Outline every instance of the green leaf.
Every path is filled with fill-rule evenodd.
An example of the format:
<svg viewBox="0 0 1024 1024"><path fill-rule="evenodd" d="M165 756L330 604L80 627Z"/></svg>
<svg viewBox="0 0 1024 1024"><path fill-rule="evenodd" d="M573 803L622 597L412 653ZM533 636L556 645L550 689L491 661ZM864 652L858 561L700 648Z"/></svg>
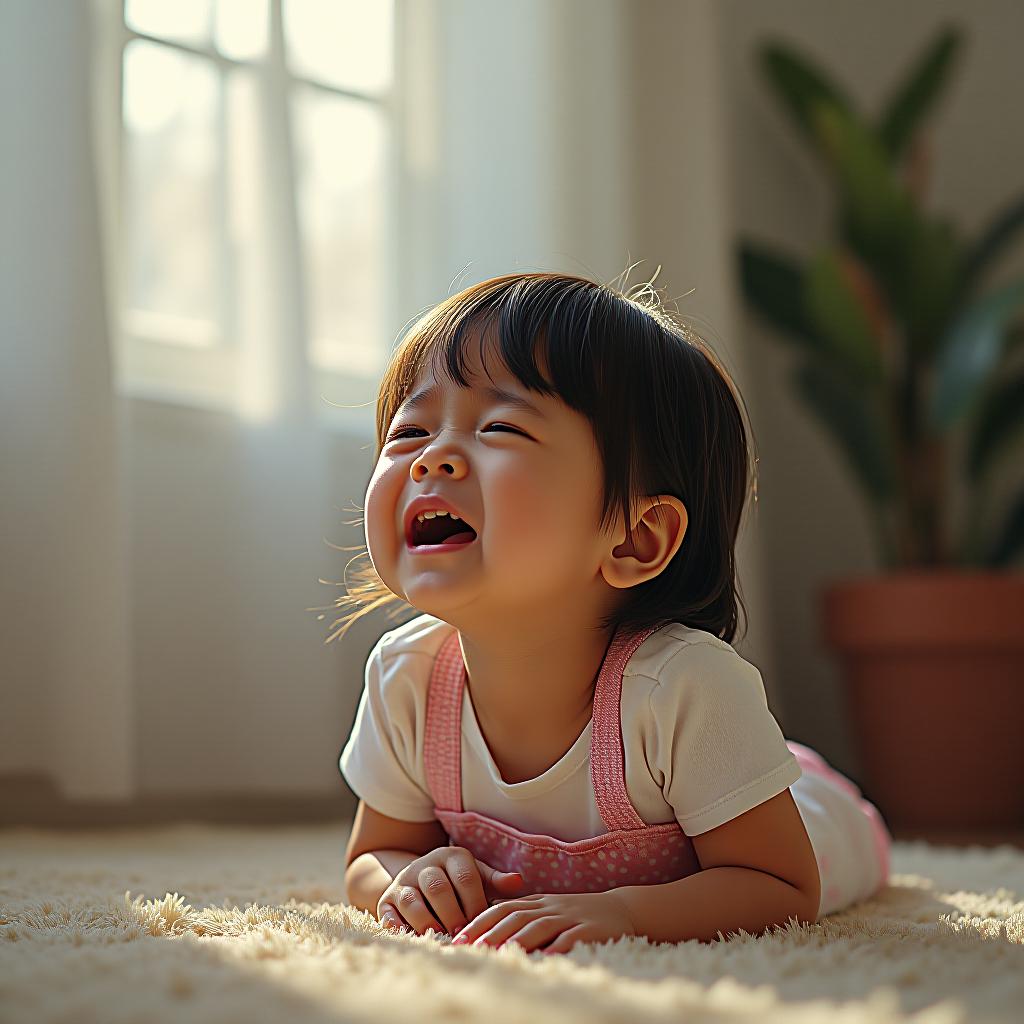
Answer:
<svg viewBox="0 0 1024 1024"><path fill-rule="evenodd" d="M813 359L798 367L794 376L794 384L801 397L827 427L868 494L879 501L892 497L896 487L896 476L893 460L893 446L882 412L871 396L858 389L832 367Z"/></svg>
<svg viewBox="0 0 1024 1024"><path fill-rule="evenodd" d="M838 84L831 80L823 70L795 50L780 43L770 43L759 50L759 60L762 70L770 86L774 89L784 108L792 117L800 133L811 143L818 141L812 122L812 110L819 105L826 104L846 110L853 110L850 100Z"/></svg>
<svg viewBox="0 0 1024 1024"><path fill-rule="evenodd" d="M901 320L914 354L933 354L939 337L958 300L962 258L961 244L949 219L929 219L916 205L904 184L897 178L878 139L859 121L834 108L822 108L814 115L841 191L840 231L842 237L870 270L894 316Z"/></svg>
<svg viewBox="0 0 1024 1024"><path fill-rule="evenodd" d="M806 307L819 333L828 346L828 354L840 365L863 382L874 383L882 380L882 364L878 339L874 336L872 326L863 305L844 274L838 252L830 249L811 259L804 279Z"/></svg>
<svg viewBox="0 0 1024 1024"><path fill-rule="evenodd" d="M1010 283L986 295L972 304L958 316L941 342L937 368L937 380L929 410L930 425L942 432L969 411L978 399L1000 358L1005 341L1007 324L1024 302L1024 280Z"/></svg>
<svg viewBox="0 0 1024 1024"><path fill-rule="evenodd" d="M910 201L905 189L897 179L880 142L867 126L853 113L829 104L819 104L810 112L815 134L843 193L843 205L859 237L877 244L887 241L893 234L896 218L904 216Z"/></svg>
<svg viewBox="0 0 1024 1024"><path fill-rule="evenodd" d="M962 247L951 222L946 219L920 219L915 215L909 218L908 248L901 278L904 300L902 307L914 354L932 356L939 347L942 335L954 313L960 291Z"/></svg>
<svg viewBox="0 0 1024 1024"><path fill-rule="evenodd" d="M1024 344L1024 320L1010 325L1007 330L1006 336L1004 342L1004 355L1008 356L1012 352Z"/></svg>
<svg viewBox="0 0 1024 1024"><path fill-rule="evenodd" d="M741 243L738 250L741 286L745 297L762 315L801 347L815 349L821 344L804 309L803 296L803 271L797 263L765 247Z"/></svg>
<svg viewBox="0 0 1024 1024"><path fill-rule="evenodd" d="M983 272L998 256L1024 224L1024 196L1019 196L995 215L989 224L966 254L961 275L961 293L966 294L972 289Z"/></svg>
<svg viewBox="0 0 1024 1024"><path fill-rule="evenodd" d="M1011 505L1010 510L1003 525L1002 532L990 549L985 559L985 564L991 567L1004 567L1009 565L1017 553L1024 545L1024 491L1022 491Z"/></svg>
<svg viewBox="0 0 1024 1024"><path fill-rule="evenodd" d="M1024 373L1017 378L999 385L983 398L972 431L968 446L967 465L970 478L974 483L986 472L998 455L1008 447L1018 434L1024 432Z"/></svg>
<svg viewBox="0 0 1024 1024"><path fill-rule="evenodd" d="M879 141L863 123L837 108L821 106L813 114L815 125L839 189L839 227L841 237L871 272L885 296L887 305L912 330L911 266L915 235L921 233L920 217L906 188L897 178Z"/></svg>
<svg viewBox="0 0 1024 1024"><path fill-rule="evenodd" d="M880 141L894 163L898 161L917 132L922 121L936 102L948 79L956 56L963 42L963 34L958 28L948 27L931 43L887 102L877 128Z"/></svg>

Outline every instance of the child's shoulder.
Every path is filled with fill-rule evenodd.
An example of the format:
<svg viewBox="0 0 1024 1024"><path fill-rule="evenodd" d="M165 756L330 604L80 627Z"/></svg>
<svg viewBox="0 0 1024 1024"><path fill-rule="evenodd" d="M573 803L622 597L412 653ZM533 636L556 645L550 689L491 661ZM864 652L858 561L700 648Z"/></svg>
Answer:
<svg viewBox="0 0 1024 1024"><path fill-rule="evenodd" d="M392 709L406 708L412 716L425 705L427 689L434 660L441 645L455 628L432 615L422 614L381 635L369 653L366 668L367 685Z"/></svg>
<svg viewBox="0 0 1024 1024"><path fill-rule="evenodd" d="M393 662L397 659L410 659L415 662L428 659L432 660L437 654L442 644L455 629L452 625L434 616L422 613L399 626L384 633L374 646L371 657L379 656L383 662Z"/></svg>
<svg viewBox="0 0 1024 1024"><path fill-rule="evenodd" d="M712 668L717 673L738 673L743 675L757 671L755 667L740 656L729 643L702 629L690 627L678 622L671 622L657 629L637 649L624 670L624 676L642 676L662 684L679 682L680 677L706 675L705 669Z"/></svg>
<svg viewBox="0 0 1024 1024"><path fill-rule="evenodd" d="M765 726L768 703L762 676L757 667L738 653L729 643L703 630L690 628L679 623L670 623L647 638L627 664L623 674L635 677L632 685L623 687L623 713L637 716L656 732L666 729L672 734L682 722L689 722L691 731L709 732L719 728L716 723L729 723L728 729L744 728L752 735Z"/></svg>

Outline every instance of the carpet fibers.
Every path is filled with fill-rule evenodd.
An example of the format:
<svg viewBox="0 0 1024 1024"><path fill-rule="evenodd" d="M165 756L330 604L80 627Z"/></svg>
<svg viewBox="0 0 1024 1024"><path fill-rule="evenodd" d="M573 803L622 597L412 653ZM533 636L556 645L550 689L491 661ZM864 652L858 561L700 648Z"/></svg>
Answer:
<svg viewBox="0 0 1024 1024"><path fill-rule="evenodd" d="M25 827L0 829L0 1021L39 1024L116 1024L129 1021L308 1022L485 1021L489 1024L716 1021L857 1024L894 1020L940 1024L1024 1021L1024 851L1009 845L960 848L905 841L894 844L890 885L875 898L806 926L791 924L760 937L734 933L726 941L656 944L637 938L577 946L567 955L450 946L450 937L385 933L372 916L344 905L341 867L347 832L343 826L260 828L177 825L168 827L61 832Z"/></svg>

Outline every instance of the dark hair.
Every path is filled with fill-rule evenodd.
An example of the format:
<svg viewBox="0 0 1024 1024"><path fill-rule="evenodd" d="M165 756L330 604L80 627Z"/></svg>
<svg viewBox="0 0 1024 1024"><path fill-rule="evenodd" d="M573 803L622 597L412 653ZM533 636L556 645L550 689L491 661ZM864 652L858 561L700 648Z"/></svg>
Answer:
<svg viewBox="0 0 1024 1024"><path fill-rule="evenodd" d="M483 281L451 296L422 316L399 343L381 381L376 411L377 461L395 412L406 399L426 362L462 387L471 386L465 375L464 344L475 335L481 339L496 320L499 358L526 389L557 397L591 422L604 467L603 529L614 521L616 508L621 508L629 531L635 498L671 493L688 509L688 525L682 544L659 576L628 589L622 602L600 626L646 629L676 621L731 642L736 634L738 594L734 550L752 470L740 395L709 346L687 324L675 321L658 302L647 305L609 286L580 277L556 273L516 273ZM390 603L411 607L386 587L371 564L356 573L357 583L334 605L357 604L340 633L361 616ZM535 357L542 347L551 381L542 375Z"/></svg>

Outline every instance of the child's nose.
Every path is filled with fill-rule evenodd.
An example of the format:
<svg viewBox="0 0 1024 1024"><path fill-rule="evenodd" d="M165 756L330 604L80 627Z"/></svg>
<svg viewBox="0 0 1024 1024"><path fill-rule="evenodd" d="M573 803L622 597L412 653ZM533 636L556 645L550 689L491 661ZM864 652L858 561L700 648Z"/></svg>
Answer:
<svg viewBox="0 0 1024 1024"><path fill-rule="evenodd" d="M429 449L421 454L414 462L411 468L412 477L416 480L421 480L429 473L442 474L456 478L462 478L467 472L466 460L458 453L446 448L439 448L435 451Z"/></svg>

